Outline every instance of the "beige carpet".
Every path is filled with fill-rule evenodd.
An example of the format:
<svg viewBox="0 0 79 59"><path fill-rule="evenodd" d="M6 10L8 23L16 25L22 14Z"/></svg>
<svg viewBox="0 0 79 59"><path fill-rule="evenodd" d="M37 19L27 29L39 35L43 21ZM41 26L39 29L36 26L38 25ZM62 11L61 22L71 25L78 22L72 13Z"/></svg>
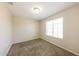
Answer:
<svg viewBox="0 0 79 59"><path fill-rule="evenodd" d="M28 41L20 43L19 43L12 45L12 46L8 54L8 56L75 56L75 55L69 52L54 45L44 40L40 39L37 39Z"/></svg>

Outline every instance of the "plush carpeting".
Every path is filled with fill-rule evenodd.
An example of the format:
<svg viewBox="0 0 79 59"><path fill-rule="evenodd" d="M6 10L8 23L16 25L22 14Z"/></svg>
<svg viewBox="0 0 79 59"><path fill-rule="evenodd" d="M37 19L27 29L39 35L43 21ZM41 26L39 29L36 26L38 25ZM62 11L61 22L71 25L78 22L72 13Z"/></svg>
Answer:
<svg viewBox="0 0 79 59"><path fill-rule="evenodd" d="M44 40L40 39L34 39L36 40L32 40L20 43L14 44L12 46L8 54L8 56L75 56L75 55L67 51L52 44Z"/></svg>

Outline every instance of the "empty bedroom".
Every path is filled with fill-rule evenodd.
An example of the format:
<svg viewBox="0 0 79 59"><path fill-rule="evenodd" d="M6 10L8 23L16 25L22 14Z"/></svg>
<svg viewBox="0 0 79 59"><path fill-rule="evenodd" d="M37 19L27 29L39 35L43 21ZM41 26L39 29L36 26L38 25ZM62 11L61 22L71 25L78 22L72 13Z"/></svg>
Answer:
<svg viewBox="0 0 79 59"><path fill-rule="evenodd" d="M0 2L0 56L79 56L79 3L77 2Z"/></svg>

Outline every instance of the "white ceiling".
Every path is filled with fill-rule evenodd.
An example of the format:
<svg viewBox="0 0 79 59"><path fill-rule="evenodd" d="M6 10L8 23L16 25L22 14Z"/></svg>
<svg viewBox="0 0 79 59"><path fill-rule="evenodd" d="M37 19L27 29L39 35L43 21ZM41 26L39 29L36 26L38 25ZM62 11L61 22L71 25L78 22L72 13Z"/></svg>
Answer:
<svg viewBox="0 0 79 59"><path fill-rule="evenodd" d="M17 16L26 17L32 19L40 20L45 18L58 12L63 10L64 9L71 7L71 6L76 4L76 2L14 2L13 5L11 5L10 9L12 13L13 14ZM31 9L35 7L40 7L41 8L41 12L40 10L39 14L36 14L32 11L33 10Z"/></svg>

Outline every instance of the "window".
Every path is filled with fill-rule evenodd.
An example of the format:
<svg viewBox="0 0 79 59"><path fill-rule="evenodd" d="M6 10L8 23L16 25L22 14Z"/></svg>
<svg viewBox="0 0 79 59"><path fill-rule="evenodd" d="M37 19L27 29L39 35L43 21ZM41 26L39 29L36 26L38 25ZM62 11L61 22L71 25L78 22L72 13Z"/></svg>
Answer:
<svg viewBox="0 0 79 59"><path fill-rule="evenodd" d="M59 38L63 38L63 17L62 17L60 18L59 18L49 21L46 22L46 35L55 37Z"/></svg>
<svg viewBox="0 0 79 59"><path fill-rule="evenodd" d="M48 21L46 24L46 34L50 36L54 35L53 34L52 31L53 33L52 26L53 28L52 21Z"/></svg>

